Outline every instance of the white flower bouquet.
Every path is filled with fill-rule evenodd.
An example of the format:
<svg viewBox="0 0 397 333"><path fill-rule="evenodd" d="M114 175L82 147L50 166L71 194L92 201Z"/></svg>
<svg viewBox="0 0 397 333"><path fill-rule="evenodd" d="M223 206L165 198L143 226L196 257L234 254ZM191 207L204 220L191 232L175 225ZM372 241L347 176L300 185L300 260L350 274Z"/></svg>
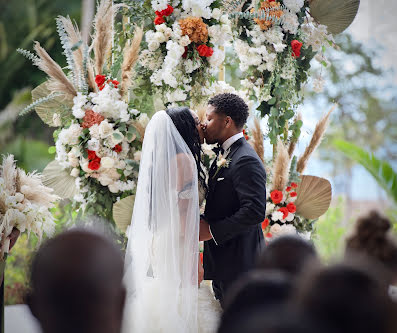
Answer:
<svg viewBox="0 0 397 333"><path fill-rule="evenodd" d="M13 155L6 156L8 157L3 156L3 160L0 166L0 242L1 246L0 261L4 260L6 255L9 251L9 237L13 229L17 228L21 233L25 232L35 234L41 242L44 234L48 236L52 236L55 230L56 225L53 217L49 209L53 208L55 202L60 198L53 194L53 190L43 185L42 180L42 175L35 172L27 174L24 170L16 167Z"/></svg>

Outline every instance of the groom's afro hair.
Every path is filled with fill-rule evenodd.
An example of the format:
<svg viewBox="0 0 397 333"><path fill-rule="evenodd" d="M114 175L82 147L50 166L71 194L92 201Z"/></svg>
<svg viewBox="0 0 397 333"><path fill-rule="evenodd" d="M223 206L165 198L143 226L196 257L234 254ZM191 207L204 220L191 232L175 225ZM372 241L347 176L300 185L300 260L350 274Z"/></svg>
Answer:
<svg viewBox="0 0 397 333"><path fill-rule="evenodd" d="M249 110L247 105L242 98L237 95L229 93L223 93L215 96L210 99L208 103L209 104L215 107L215 113L222 113L232 118L237 128L242 128L246 122L249 114L248 110Z"/></svg>

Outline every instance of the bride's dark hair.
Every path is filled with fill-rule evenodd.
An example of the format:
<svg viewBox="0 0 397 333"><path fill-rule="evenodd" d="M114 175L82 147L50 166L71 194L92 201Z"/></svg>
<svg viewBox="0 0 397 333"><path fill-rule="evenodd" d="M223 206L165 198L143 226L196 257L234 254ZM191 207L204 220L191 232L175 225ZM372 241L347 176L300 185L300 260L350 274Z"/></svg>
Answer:
<svg viewBox="0 0 397 333"><path fill-rule="evenodd" d="M185 107L174 107L166 110L167 115L170 117L178 131L189 148L195 159L197 165L198 175L199 180L206 188L205 181L205 173L201 166L201 150L200 137L197 129L197 125L193 117L189 108Z"/></svg>

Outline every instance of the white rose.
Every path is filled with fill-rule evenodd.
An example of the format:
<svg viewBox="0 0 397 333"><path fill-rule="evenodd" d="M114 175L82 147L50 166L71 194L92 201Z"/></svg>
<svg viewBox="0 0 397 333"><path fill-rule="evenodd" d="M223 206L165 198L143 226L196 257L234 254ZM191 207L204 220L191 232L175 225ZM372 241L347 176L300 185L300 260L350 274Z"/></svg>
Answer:
<svg viewBox="0 0 397 333"><path fill-rule="evenodd" d="M141 157L141 151L138 151L134 153L134 160L136 161L140 161Z"/></svg>
<svg viewBox="0 0 397 333"><path fill-rule="evenodd" d="M79 169L75 168L73 168L70 174L71 176L76 178L77 177L78 177L80 173Z"/></svg>
<svg viewBox="0 0 397 333"><path fill-rule="evenodd" d="M146 128L146 127L150 120L147 114L146 113L142 113L138 118L138 121L141 126L145 128Z"/></svg>
<svg viewBox="0 0 397 333"><path fill-rule="evenodd" d="M105 120L101 122L99 126L99 135L102 137L100 138L105 138L112 134L113 130L113 124L109 124L107 120Z"/></svg>
<svg viewBox="0 0 397 333"><path fill-rule="evenodd" d="M214 10L213 8L212 15L212 19L213 17L216 21L217 20L221 17L222 13L222 12L219 8L215 8Z"/></svg>
<svg viewBox="0 0 397 333"><path fill-rule="evenodd" d="M231 34L232 32L231 28L229 24L225 24L221 26L221 31L226 34Z"/></svg>
<svg viewBox="0 0 397 333"><path fill-rule="evenodd" d="M165 23L161 23L163 24L157 25L156 24L155 28L157 32L161 32L164 33L167 28L166 24ZM150 33L149 36L150 37L151 37Z"/></svg>
<svg viewBox="0 0 397 333"><path fill-rule="evenodd" d="M96 151L96 152L98 151L100 147L99 142L97 139L93 138L91 139L87 142L87 146L89 150Z"/></svg>
<svg viewBox="0 0 397 333"><path fill-rule="evenodd" d="M68 158L68 160L71 166L73 167L77 167L79 165L79 161L77 157L74 155L72 151L67 154Z"/></svg>
<svg viewBox="0 0 397 333"><path fill-rule="evenodd" d="M113 179L106 174L101 174L99 178L98 179L99 183L100 182L102 186L106 186L110 185L113 181Z"/></svg>
<svg viewBox="0 0 397 333"><path fill-rule="evenodd" d="M61 126L61 118L59 114L58 113L54 113L53 118L53 124L58 127Z"/></svg>
<svg viewBox="0 0 397 333"><path fill-rule="evenodd" d="M106 169L112 168L114 165L114 160L110 157L103 157L101 160L101 166Z"/></svg>
<svg viewBox="0 0 397 333"><path fill-rule="evenodd" d="M272 217L271 217L273 221L281 221L283 217L283 213L278 211L274 211L272 214Z"/></svg>
<svg viewBox="0 0 397 333"><path fill-rule="evenodd" d="M268 202L266 205L266 212L267 214L271 212L273 212L274 208L275 208L275 204Z"/></svg>
<svg viewBox="0 0 397 333"><path fill-rule="evenodd" d="M184 35L184 37L183 35L179 41L179 44L184 47L189 45L191 43L190 38L186 35Z"/></svg>
<svg viewBox="0 0 397 333"><path fill-rule="evenodd" d="M157 32L155 33L154 34L154 40L161 44L161 43L166 42L166 38L164 34L161 32Z"/></svg>
<svg viewBox="0 0 397 333"><path fill-rule="evenodd" d="M286 216L286 221L291 222L294 220L295 216L294 214L289 212L287 218Z"/></svg>
<svg viewBox="0 0 397 333"><path fill-rule="evenodd" d="M160 43L156 40L151 40L148 44L148 48L150 51L154 51L158 49L160 45Z"/></svg>
<svg viewBox="0 0 397 333"><path fill-rule="evenodd" d="M94 171L90 169L89 168L88 166L89 162L87 161L81 164L81 166L82 170L87 173L91 173Z"/></svg>
<svg viewBox="0 0 397 333"><path fill-rule="evenodd" d="M89 129L90 136L93 138L98 139L100 138L99 129L99 125L97 124L93 124L95 125L92 125Z"/></svg>
<svg viewBox="0 0 397 333"><path fill-rule="evenodd" d="M225 14L220 17L220 22L223 24L228 24L229 22L229 20L228 15Z"/></svg>
<svg viewBox="0 0 397 333"><path fill-rule="evenodd" d="M108 187L110 192L114 193L118 193L119 191L119 186L115 183L111 183L113 184L109 184Z"/></svg>
<svg viewBox="0 0 397 333"><path fill-rule="evenodd" d="M270 233L273 235L277 235L280 231L281 230L281 226L280 225L276 223L277 224L273 224L270 228Z"/></svg>

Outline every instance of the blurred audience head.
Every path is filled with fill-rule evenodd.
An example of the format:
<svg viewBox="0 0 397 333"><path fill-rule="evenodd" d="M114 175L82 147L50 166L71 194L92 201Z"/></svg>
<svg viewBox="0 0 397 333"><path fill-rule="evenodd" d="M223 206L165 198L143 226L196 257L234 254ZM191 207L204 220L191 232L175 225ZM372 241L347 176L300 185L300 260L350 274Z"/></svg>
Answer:
<svg viewBox="0 0 397 333"><path fill-rule="evenodd" d="M265 311L278 307L284 306L290 297L292 286L289 276L279 271L274 271L256 270L248 273L238 280L231 288L226 296L223 316L219 332L229 332L229 330L237 321L260 308Z"/></svg>
<svg viewBox="0 0 397 333"><path fill-rule="evenodd" d="M390 279L389 283L397 282L397 243L391 238L390 231L392 226L389 220L375 211L371 211L367 216L362 217L357 220L354 233L346 240L346 254L347 256L353 253L363 254L384 265L384 267L390 272Z"/></svg>
<svg viewBox="0 0 397 333"><path fill-rule="evenodd" d="M111 241L96 233L74 229L49 240L40 248L33 261L31 271L31 291L27 298L29 306L33 314L39 321L44 333L82 332L89 333L114 332L116 333L120 331L125 299L125 290L122 284L123 270L123 260L120 252Z"/></svg>
<svg viewBox="0 0 397 333"><path fill-rule="evenodd" d="M271 241L261 255L258 261L258 268L263 269L274 269L282 271L290 275L295 278L299 275L307 262L317 261L317 255L314 246L309 242L298 236L286 235L277 238Z"/></svg>
<svg viewBox="0 0 397 333"><path fill-rule="evenodd" d="M345 262L325 267L317 267L310 269L301 276L295 289L295 294L292 298L292 305L304 315L309 316L321 329L326 328L334 332L343 333L358 332L362 333L371 332L387 333L396 332L395 320L397 315L395 305L388 296L385 282L381 277L381 267L377 266L376 262L372 263L368 259L365 263L356 258L354 262Z"/></svg>
<svg viewBox="0 0 397 333"><path fill-rule="evenodd" d="M335 333L327 330L318 330L308 318L298 315L290 309L276 307L272 309L266 308L256 307L243 315L236 316L233 321L223 322L219 328L217 333L320 333Z"/></svg>

